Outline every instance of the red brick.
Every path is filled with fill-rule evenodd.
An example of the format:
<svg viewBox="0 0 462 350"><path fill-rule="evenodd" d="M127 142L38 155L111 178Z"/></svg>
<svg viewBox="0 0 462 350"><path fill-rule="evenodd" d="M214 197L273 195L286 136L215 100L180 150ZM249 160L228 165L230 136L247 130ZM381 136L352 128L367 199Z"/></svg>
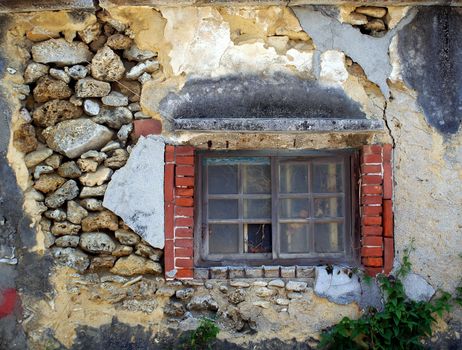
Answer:
<svg viewBox="0 0 462 350"><path fill-rule="evenodd" d="M177 188L176 191L176 196L189 197L193 197L194 193L194 189L190 188Z"/></svg>
<svg viewBox="0 0 462 350"><path fill-rule="evenodd" d="M364 185L379 185L381 184L383 179L381 175L363 175L361 178L363 186Z"/></svg>
<svg viewBox="0 0 462 350"><path fill-rule="evenodd" d="M171 203L165 203L164 206L164 222L165 238L168 239L173 239L174 237L174 205Z"/></svg>
<svg viewBox="0 0 462 350"><path fill-rule="evenodd" d="M363 216L381 216L382 214L382 206L363 206L361 212Z"/></svg>
<svg viewBox="0 0 462 350"><path fill-rule="evenodd" d="M381 195L382 193L382 186L380 185L365 185L361 187L362 194L376 194Z"/></svg>
<svg viewBox="0 0 462 350"><path fill-rule="evenodd" d="M361 222L362 220L362 225L369 226L381 226L382 222L382 217L378 216L363 216Z"/></svg>
<svg viewBox="0 0 462 350"><path fill-rule="evenodd" d="M375 277L376 275L381 273L383 272L382 268L372 267L366 267L365 270L366 274L371 277Z"/></svg>
<svg viewBox="0 0 462 350"><path fill-rule="evenodd" d="M365 246L369 246L382 247L383 243L382 238L381 236L366 236L362 238L362 245Z"/></svg>
<svg viewBox="0 0 462 350"><path fill-rule="evenodd" d="M382 267L383 265L383 259L380 257L366 257L362 259L362 262L364 266L377 267Z"/></svg>
<svg viewBox="0 0 462 350"><path fill-rule="evenodd" d="M175 237L178 238L193 238L193 229L191 228L177 227L175 230Z"/></svg>
<svg viewBox="0 0 462 350"><path fill-rule="evenodd" d="M168 240L165 240L164 255L164 259L165 273L174 269L174 245L173 240L171 240L167 239Z"/></svg>
<svg viewBox="0 0 462 350"><path fill-rule="evenodd" d="M175 218L175 226L178 227L193 227L193 218L183 217L185 218L181 217L179 218Z"/></svg>
<svg viewBox="0 0 462 350"><path fill-rule="evenodd" d="M181 166L177 166L176 169L176 175L189 176L194 176L194 166L188 165L185 165Z"/></svg>
<svg viewBox="0 0 462 350"><path fill-rule="evenodd" d="M179 269L176 274L175 278L180 279L193 279L193 274L194 276L193 269Z"/></svg>
<svg viewBox="0 0 462 350"><path fill-rule="evenodd" d="M132 138L137 139L141 136L156 135L158 135L162 133L162 124L159 120L151 119L143 119L141 120L135 120L133 121L133 125Z"/></svg>
<svg viewBox="0 0 462 350"><path fill-rule="evenodd" d="M361 250L361 256L364 257L379 257L383 256L383 251L382 247L363 247Z"/></svg>
<svg viewBox="0 0 462 350"><path fill-rule="evenodd" d="M362 165L361 168L361 173L364 174L377 174L377 173L381 174L382 172L382 166L379 164L375 164L373 165Z"/></svg>
<svg viewBox="0 0 462 350"><path fill-rule="evenodd" d="M384 270L385 274L389 274L391 271L393 267L394 253L394 243L393 238L384 238Z"/></svg>
<svg viewBox="0 0 462 350"><path fill-rule="evenodd" d="M380 145L364 145L362 149L363 154L380 154L382 151L382 146Z"/></svg>
<svg viewBox="0 0 462 350"><path fill-rule="evenodd" d="M194 199L189 197L177 197L175 201L176 205L184 207L193 207L194 205Z"/></svg>
<svg viewBox="0 0 462 350"><path fill-rule="evenodd" d="M165 149L165 162L173 162L175 158L175 147L171 145L167 145Z"/></svg>
<svg viewBox="0 0 462 350"><path fill-rule="evenodd" d="M393 192L392 185L393 187L392 170L391 163L384 163L383 168L384 166L383 181L383 187L384 195L383 195L385 199L392 199L392 190Z"/></svg>
<svg viewBox="0 0 462 350"><path fill-rule="evenodd" d="M175 257L178 257L193 258L193 249L191 248L176 248L175 251Z"/></svg>
<svg viewBox="0 0 462 350"><path fill-rule="evenodd" d="M177 156L176 159L176 164L181 165L194 165L194 157L192 156Z"/></svg>
<svg viewBox="0 0 462 350"><path fill-rule="evenodd" d="M361 163L365 165L368 164L381 164L382 162L382 158L381 154L370 154L366 155L362 154L364 155L361 158Z"/></svg>
<svg viewBox="0 0 462 350"><path fill-rule="evenodd" d="M175 215L178 216L182 216L193 217L194 211L195 210L191 207L182 207L176 206L175 209Z"/></svg>
<svg viewBox="0 0 462 350"><path fill-rule="evenodd" d="M175 267L186 268L193 268L193 259L191 258L175 258Z"/></svg>
<svg viewBox="0 0 462 350"><path fill-rule="evenodd" d="M176 187L194 187L194 177L176 177L175 179L175 183Z"/></svg>
<svg viewBox="0 0 462 350"><path fill-rule="evenodd" d="M365 196L361 196L361 203L364 205L368 205L377 204L381 205L382 203L382 196L376 195L363 195Z"/></svg>
<svg viewBox="0 0 462 350"><path fill-rule="evenodd" d="M387 199L383 201L383 205L384 209L383 214L383 222L384 236L387 237L393 237L393 216L392 201Z"/></svg>
<svg viewBox="0 0 462 350"><path fill-rule="evenodd" d="M193 240L191 239L181 238L183 239L175 239L175 247L192 248L193 248Z"/></svg>
<svg viewBox="0 0 462 350"><path fill-rule="evenodd" d="M186 145L176 146L176 155L194 155L194 147L192 146Z"/></svg>
<svg viewBox="0 0 462 350"><path fill-rule="evenodd" d="M175 190L174 185L174 164L166 164L164 168L164 198L166 202L173 202L174 198L174 194Z"/></svg>
<svg viewBox="0 0 462 350"><path fill-rule="evenodd" d="M362 227L361 231L363 236L382 236L383 228L380 226L362 226Z"/></svg>
<svg viewBox="0 0 462 350"><path fill-rule="evenodd" d="M383 161L384 163L389 162L391 162L392 158L392 152L393 146L390 144L385 144L383 147Z"/></svg>

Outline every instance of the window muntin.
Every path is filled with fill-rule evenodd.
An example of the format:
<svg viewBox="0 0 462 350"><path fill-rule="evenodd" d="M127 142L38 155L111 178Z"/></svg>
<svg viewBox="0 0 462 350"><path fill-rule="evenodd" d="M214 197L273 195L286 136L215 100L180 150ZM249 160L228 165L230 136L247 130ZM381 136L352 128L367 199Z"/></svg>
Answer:
<svg viewBox="0 0 462 350"><path fill-rule="evenodd" d="M350 261L353 256L351 240L352 229L351 196L351 151L349 152L328 152L307 154L285 155L260 152L208 152L199 154L200 174L200 219L196 231L196 237L201 237L198 243L200 254L196 261L200 266L208 263L230 261L251 263L292 263L296 260L305 262L338 261Z"/></svg>

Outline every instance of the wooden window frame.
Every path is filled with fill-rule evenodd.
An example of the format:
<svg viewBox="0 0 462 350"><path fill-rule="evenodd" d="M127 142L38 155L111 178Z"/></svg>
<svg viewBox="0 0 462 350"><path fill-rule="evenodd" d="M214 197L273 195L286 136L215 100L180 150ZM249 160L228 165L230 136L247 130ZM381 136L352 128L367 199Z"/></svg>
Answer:
<svg viewBox="0 0 462 350"><path fill-rule="evenodd" d="M320 151L302 150L285 151L275 150L243 151L196 151L196 185L195 208L194 245L194 263L196 267L229 266L250 266L273 265L291 266L296 265L341 264L352 266L360 266L359 256L360 236L358 193L359 163L358 151L354 149L344 149L340 150L324 150ZM203 159L210 157L257 157L257 156L270 158L271 172L271 201L272 253L234 254L214 254L212 257L206 254L205 247L207 222L204 216L204 203L207 199L204 193L205 185L207 181L204 170ZM342 159L344 166L344 182L345 186L344 193L344 253L339 254L325 253L317 253L315 257L305 253L289 253L290 257L283 257L277 250L279 246L279 232L274 233L278 226L277 207L278 199L273 196L279 194L277 170L281 161L297 160L304 161L310 161L315 160L330 159ZM238 240L241 244L242 236ZM313 196L310 191L309 196ZM314 220L310 219L310 224Z"/></svg>

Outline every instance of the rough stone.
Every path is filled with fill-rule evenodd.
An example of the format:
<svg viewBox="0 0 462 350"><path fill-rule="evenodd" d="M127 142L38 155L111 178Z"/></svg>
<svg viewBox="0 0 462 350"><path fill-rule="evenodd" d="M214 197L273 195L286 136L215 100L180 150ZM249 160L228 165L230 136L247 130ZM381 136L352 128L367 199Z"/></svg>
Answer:
<svg viewBox="0 0 462 350"><path fill-rule="evenodd" d="M137 102L133 102L135 103L132 103L128 105L128 109L132 112L136 112L141 111L141 107L139 103Z"/></svg>
<svg viewBox="0 0 462 350"><path fill-rule="evenodd" d="M129 49L134 41L132 39L124 35L120 34L112 34L107 40L106 45L115 50L122 50Z"/></svg>
<svg viewBox="0 0 462 350"><path fill-rule="evenodd" d="M85 78L86 77L88 73L88 69L85 66L81 65L76 65L69 67L65 67L65 71L71 78L76 80Z"/></svg>
<svg viewBox="0 0 462 350"><path fill-rule="evenodd" d="M114 173L106 191L104 198L103 205L121 217L128 226L152 246L163 249L164 245L164 212L163 185L164 163L164 143L159 139L149 137L140 139L132 151L129 160L124 168ZM146 187L150 188L150 191L145 191Z"/></svg>
<svg viewBox="0 0 462 350"><path fill-rule="evenodd" d="M107 106L117 107L126 106L128 105L128 97L119 92L115 91L113 91L108 95L103 97L102 99L102 103Z"/></svg>
<svg viewBox="0 0 462 350"><path fill-rule="evenodd" d="M104 208L101 200L98 200L94 198L86 198L81 201L81 205L86 209L92 211L100 211L104 210Z"/></svg>
<svg viewBox="0 0 462 350"><path fill-rule="evenodd" d="M66 83L67 84L69 84L71 78L70 77L64 70L52 68L49 71L50 76L58 80L60 80Z"/></svg>
<svg viewBox="0 0 462 350"><path fill-rule="evenodd" d="M270 289L266 287L260 287L255 290L255 294L260 297L265 298L265 297L269 297L273 296L276 292L274 289Z"/></svg>
<svg viewBox="0 0 462 350"><path fill-rule="evenodd" d="M101 151L107 153L113 151L117 149L120 149L121 147L120 143L116 141L111 141L101 149Z"/></svg>
<svg viewBox="0 0 462 350"><path fill-rule="evenodd" d="M109 83L97 80L90 78L85 78L83 79L79 79L76 84L75 88L76 92L76 96L80 98L99 97L103 97L109 94L111 90L111 86Z"/></svg>
<svg viewBox="0 0 462 350"><path fill-rule="evenodd" d="M27 154L24 158L25 163L26 167L30 168L36 165L37 165L46 159L53 154L52 150L48 148L42 148Z"/></svg>
<svg viewBox="0 0 462 350"><path fill-rule="evenodd" d="M106 192L107 186L105 183L104 185L92 187L84 187L81 192L80 194L80 198L82 198L97 197L104 196L105 192Z"/></svg>
<svg viewBox="0 0 462 350"><path fill-rule="evenodd" d="M126 73L126 78L131 80L135 80L139 78L142 74L146 72L149 73L153 73L157 70L159 69L159 63L156 61L152 60L149 60L142 62L131 68L129 72Z"/></svg>
<svg viewBox="0 0 462 350"><path fill-rule="evenodd" d="M133 247L124 245L117 245L115 249L112 253L112 255L117 257L128 256L133 252Z"/></svg>
<svg viewBox="0 0 462 350"><path fill-rule="evenodd" d="M49 70L49 66L40 63L32 62L30 63L29 63L25 70L24 75L24 79L26 84L28 84L32 83L36 81L43 76L47 75Z"/></svg>
<svg viewBox="0 0 462 350"><path fill-rule="evenodd" d="M76 161L70 161L62 164L58 167L58 171L57 171L59 175L65 178L72 178L72 179L80 177L82 173L80 169L75 162Z"/></svg>
<svg viewBox="0 0 462 350"><path fill-rule="evenodd" d="M53 173L54 170L53 167L52 167L48 165L39 165L35 167L34 172L34 179L39 179L42 174L48 174Z"/></svg>
<svg viewBox="0 0 462 350"><path fill-rule="evenodd" d="M116 244L112 238L108 235L104 233L100 232L87 232L81 234L79 244L80 248L87 252L94 253L110 253L114 251L116 247Z"/></svg>
<svg viewBox="0 0 462 350"><path fill-rule="evenodd" d="M102 108L99 115L91 119L98 124L105 124L110 127L115 129L119 129L122 125L132 122L133 116L129 109L125 107L118 107L114 108Z"/></svg>
<svg viewBox="0 0 462 350"><path fill-rule="evenodd" d="M129 156L128 152L124 149L116 149L113 153L109 158L105 160L104 165L104 166L108 167L112 169L118 169L122 167L126 164L129 157Z"/></svg>
<svg viewBox="0 0 462 350"><path fill-rule="evenodd" d="M72 201L72 200L67 202L67 218L71 223L76 224L81 224L82 220L87 216L88 216L88 211L81 206L75 201Z"/></svg>
<svg viewBox="0 0 462 350"><path fill-rule="evenodd" d="M50 127L44 130L43 135L45 138L48 146L52 149L70 158L75 158L79 156L83 153L89 150L99 149L105 145L113 137L113 133L105 127L97 124L87 119L75 119L62 122L53 127Z"/></svg>
<svg viewBox="0 0 462 350"><path fill-rule="evenodd" d="M51 39L46 41L33 45L31 49L32 56L34 61L40 63L54 63L61 66L72 65L84 62L88 62L93 56L86 44L77 41L69 42L64 39Z"/></svg>
<svg viewBox="0 0 462 350"><path fill-rule="evenodd" d="M363 25L368 23L368 20L366 16L355 12L352 12L344 17L343 20L346 23L348 23L352 25Z"/></svg>
<svg viewBox="0 0 462 350"><path fill-rule="evenodd" d="M115 231L115 236L119 241L121 244L128 245L135 245L140 242L140 237L136 234L132 232L124 230L119 230Z"/></svg>
<svg viewBox="0 0 462 350"><path fill-rule="evenodd" d="M102 269L109 269L113 267L116 260L115 256L106 255L104 256L97 256L92 258L89 270Z"/></svg>
<svg viewBox="0 0 462 350"><path fill-rule="evenodd" d="M98 166L98 162L91 159L78 159L77 162L77 164L79 168L81 171L86 173L89 172L95 172Z"/></svg>
<svg viewBox="0 0 462 350"><path fill-rule="evenodd" d="M81 107L83 103L82 99L79 98L78 99L76 95L72 95L69 100L70 103L77 107Z"/></svg>
<svg viewBox="0 0 462 350"><path fill-rule="evenodd" d="M59 209L55 209L53 210L48 210L43 214L46 218L55 220L56 221L62 221L66 220L66 214L63 210Z"/></svg>
<svg viewBox="0 0 462 350"><path fill-rule="evenodd" d="M117 138L122 142L126 142L127 141L130 134L132 133L133 129L133 124L130 123L130 124L123 125L119 130L117 134Z"/></svg>
<svg viewBox="0 0 462 350"><path fill-rule="evenodd" d="M114 171L110 169L105 167L99 167L95 172L91 173L87 173L80 177L79 179L81 183L85 186L92 186L101 185L108 181L111 177L113 172Z"/></svg>
<svg viewBox="0 0 462 350"><path fill-rule="evenodd" d="M205 295L203 296L194 296L191 300L187 305L187 309L193 311L204 311L208 310L213 311L217 311L219 307L217 302L209 295Z"/></svg>
<svg viewBox="0 0 462 350"><path fill-rule="evenodd" d="M361 14L371 17L377 18L381 18L385 16L387 12L387 9L382 7L366 6L362 7L355 8L355 12Z"/></svg>
<svg viewBox="0 0 462 350"><path fill-rule="evenodd" d="M174 294L175 296L176 291L174 288L167 286L162 286L164 287L160 287L156 292L156 295L164 297L172 297Z"/></svg>
<svg viewBox="0 0 462 350"><path fill-rule="evenodd" d="M414 273L409 273L404 277L402 281L406 295L410 299L414 301L429 301L435 293L435 289L422 277Z"/></svg>
<svg viewBox="0 0 462 350"><path fill-rule="evenodd" d="M68 235L64 235L66 236L63 236L56 238L55 243L55 245L62 248L71 247L77 247L79 243L80 237L78 236Z"/></svg>
<svg viewBox="0 0 462 350"><path fill-rule="evenodd" d="M386 29L385 25L383 21L379 19L375 19L370 21L366 24L364 26L365 29L376 32L384 31Z"/></svg>
<svg viewBox="0 0 462 350"><path fill-rule="evenodd" d="M79 37L81 38L84 43L88 44L90 43L99 37L101 33L101 24L97 22L90 25L83 30L79 31L78 32Z"/></svg>
<svg viewBox="0 0 462 350"><path fill-rule="evenodd" d="M132 254L127 257L122 257L117 260L113 268L110 270L112 273L124 276L130 276L144 274L153 274L157 275L162 273L162 266L158 263L147 259L137 255Z"/></svg>
<svg viewBox="0 0 462 350"><path fill-rule="evenodd" d="M290 300L288 299L282 298L278 298L277 297L276 302L277 305L286 306L290 304Z"/></svg>
<svg viewBox="0 0 462 350"><path fill-rule="evenodd" d="M130 61L144 61L151 58L155 57L158 55L154 52L145 50L140 50L137 46L133 45L128 49L124 50L123 55L123 57Z"/></svg>
<svg viewBox="0 0 462 350"><path fill-rule="evenodd" d="M91 159L95 161L99 164L100 164L105 160L107 159L107 155L103 152L99 152L95 150L91 150L82 154L81 157L83 159Z"/></svg>
<svg viewBox="0 0 462 350"><path fill-rule="evenodd" d="M244 301L246 297L246 292L242 289L239 288L228 294L228 301L232 304L236 305Z"/></svg>
<svg viewBox="0 0 462 350"><path fill-rule="evenodd" d="M152 78L151 74L150 74L146 72L145 72L139 76L138 79L138 80L142 85L151 80L152 80Z"/></svg>
<svg viewBox="0 0 462 350"><path fill-rule="evenodd" d="M90 261L88 255L81 251L73 248L53 248L52 251L53 256L58 263L62 265L70 267L80 272L84 272L88 268Z"/></svg>
<svg viewBox="0 0 462 350"><path fill-rule="evenodd" d="M171 317L181 317L185 314L186 310L182 303L178 302L168 302L170 303L166 304L163 310L164 314Z"/></svg>
<svg viewBox="0 0 462 350"><path fill-rule="evenodd" d="M65 201L73 199L78 196L79 192L79 188L74 180L69 180L60 187L60 188L50 195L46 197L45 202L46 205L51 208L57 208L64 204Z"/></svg>
<svg viewBox="0 0 462 350"><path fill-rule="evenodd" d="M19 114L22 120L27 123L30 123L32 120L31 116L29 112L26 108L21 108L19 112Z"/></svg>
<svg viewBox="0 0 462 350"><path fill-rule="evenodd" d="M53 154L45 160L45 164L46 164L56 170L57 169L58 169L61 164L63 157L62 155L57 154Z"/></svg>
<svg viewBox="0 0 462 350"><path fill-rule="evenodd" d="M243 281L235 280L231 280L230 282L230 286L233 287L244 288L248 288L250 287L250 283ZM231 269L229 270L230 274L229 278L232 278L231 273Z"/></svg>
<svg viewBox="0 0 462 350"><path fill-rule="evenodd" d="M34 98L36 102L43 103L53 99L67 99L72 95L72 91L68 85L64 81L54 79L48 76L42 76L38 81L36 86L33 91Z"/></svg>
<svg viewBox="0 0 462 350"><path fill-rule="evenodd" d="M122 79L125 69L121 59L112 49L106 46L96 52L98 53L92 58L91 64L91 75L95 78L101 80L112 81L116 81Z"/></svg>
<svg viewBox="0 0 462 350"><path fill-rule="evenodd" d="M302 282L290 281L285 285L286 290L296 292L300 292L305 291L307 287L307 283L306 282Z"/></svg>
<svg viewBox="0 0 462 350"><path fill-rule="evenodd" d="M114 231L118 229L118 220L116 215L107 210L96 213L92 213L82 220L82 229L84 232L97 231L101 229L108 229Z"/></svg>
<svg viewBox="0 0 462 350"><path fill-rule="evenodd" d="M189 299L193 296L194 292L194 289L192 288L184 288L186 289L181 289L176 291L175 295L177 299L184 300Z"/></svg>
<svg viewBox="0 0 462 350"><path fill-rule="evenodd" d="M82 114L82 111L80 107L74 105L68 101L64 100L51 100L36 109L33 114L33 120L35 124L42 127L46 127L53 126L61 121L79 118Z"/></svg>
<svg viewBox="0 0 462 350"><path fill-rule="evenodd" d="M335 267L330 274L325 267L316 267L316 277L314 291L317 296L326 298L330 301L339 304L347 304L360 301L361 295L361 288L358 277L355 275L350 276L343 272L341 268Z"/></svg>
<svg viewBox="0 0 462 350"><path fill-rule="evenodd" d="M33 187L37 190L41 191L43 193L48 193L56 191L56 190L66 182L66 180L60 176L56 174L52 173L53 174L45 174L40 177L35 183Z"/></svg>
<svg viewBox="0 0 462 350"><path fill-rule="evenodd" d="M55 236L70 235L78 235L79 232L81 227L80 225L76 225L66 221L62 221L64 222L56 222L52 225L51 229L51 233L55 235Z"/></svg>
<svg viewBox="0 0 462 350"><path fill-rule="evenodd" d="M268 286L273 287L283 288L285 287L285 283L284 281L280 279L275 279L277 280L271 280L268 284Z"/></svg>
<svg viewBox="0 0 462 350"><path fill-rule="evenodd" d="M28 153L36 150L38 146L38 142L36 137L35 130L34 126L29 124L21 124L14 132L13 137L14 147L19 151L24 153Z"/></svg>

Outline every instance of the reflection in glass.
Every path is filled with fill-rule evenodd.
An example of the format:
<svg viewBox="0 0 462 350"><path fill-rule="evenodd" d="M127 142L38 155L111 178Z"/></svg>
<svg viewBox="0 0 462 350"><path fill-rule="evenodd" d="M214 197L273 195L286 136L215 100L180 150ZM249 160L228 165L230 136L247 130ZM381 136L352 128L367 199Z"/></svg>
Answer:
<svg viewBox="0 0 462 350"><path fill-rule="evenodd" d="M244 199L244 210L243 217L246 219L263 219L261 218L270 219L271 217L271 199Z"/></svg>
<svg viewBox="0 0 462 350"><path fill-rule="evenodd" d="M238 193L238 176L237 178L238 169L237 165L210 165L208 168L208 194L234 194Z"/></svg>
<svg viewBox="0 0 462 350"><path fill-rule="evenodd" d="M233 199L229 200L227 199L210 199L208 205L208 211L209 219L238 219L238 201Z"/></svg>
<svg viewBox="0 0 462 350"><path fill-rule="evenodd" d="M280 199L280 218L284 219L293 218L305 219L309 217L309 200L304 198L302 199Z"/></svg>
<svg viewBox="0 0 462 350"><path fill-rule="evenodd" d="M305 253L309 252L309 244L308 239L309 225L304 223L290 223L286 224L280 224L280 237L281 253Z"/></svg>
<svg viewBox="0 0 462 350"><path fill-rule="evenodd" d="M343 192L343 168L342 164L338 163L313 163L313 193L322 193Z"/></svg>
<svg viewBox="0 0 462 350"><path fill-rule="evenodd" d="M343 251L343 225L340 223L319 223L315 225L315 251L320 253L339 252Z"/></svg>
<svg viewBox="0 0 462 350"><path fill-rule="evenodd" d="M213 254L228 253L238 253L239 241L239 224L209 224L209 253Z"/></svg>
<svg viewBox="0 0 462 350"><path fill-rule="evenodd" d="M284 163L280 164L280 193L308 193L308 167L306 163L297 163Z"/></svg>
<svg viewBox="0 0 462 350"><path fill-rule="evenodd" d="M335 197L331 198L314 198L314 218L333 217L343 217L343 202L342 198Z"/></svg>
<svg viewBox="0 0 462 350"><path fill-rule="evenodd" d="M243 193L248 194L269 194L271 191L271 184L270 173L271 175L270 165L263 165L242 165L243 189Z"/></svg>
<svg viewBox="0 0 462 350"><path fill-rule="evenodd" d="M244 242L245 246L244 248L244 252L249 253L270 253L272 250L271 227L271 224L244 224Z"/></svg>

